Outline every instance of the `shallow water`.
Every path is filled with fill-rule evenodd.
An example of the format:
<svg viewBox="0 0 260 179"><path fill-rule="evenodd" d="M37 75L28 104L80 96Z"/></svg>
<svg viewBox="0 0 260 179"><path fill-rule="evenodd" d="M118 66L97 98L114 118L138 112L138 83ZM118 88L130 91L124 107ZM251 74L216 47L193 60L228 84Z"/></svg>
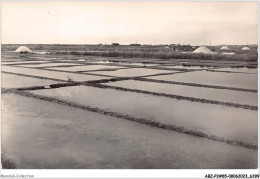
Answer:
<svg viewBox="0 0 260 179"><path fill-rule="evenodd" d="M2 79L1 86L3 88L17 88L26 87L39 86L43 86L53 84L59 83L57 81L47 80L40 79L28 77L17 75L2 73L1 75Z"/></svg>
<svg viewBox="0 0 260 179"><path fill-rule="evenodd" d="M233 87L249 89L257 89L257 74L252 74L232 73L219 72L201 71L194 71L196 72L191 72L181 73L169 75L157 76L148 77L146 78L152 79L182 82L190 83L194 83L210 85L224 86L229 87Z"/></svg>
<svg viewBox="0 0 260 179"><path fill-rule="evenodd" d="M105 65L86 65L82 66L68 67L56 67L50 68L56 70L71 71L89 71L96 70L109 69L114 70L122 68L122 67L117 66Z"/></svg>
<svg viewBox="0 0 260 179"><path fill-rule="evenodd" d="M165 70L154 69L138 68L130 68L128 69L121 69L114 71L102 71L92 72L90 73L96 74L100 74L113 76L120 77L133 77L142 76L158 74L165 73L169 73L169 71ZM174 72L176 71L172 71L170 72Z"/></svg>
<svg viewBox="0 0 260 179"><path fill-rule="evenodd" d="M76 60L79 61L88 61L84 59L78 59L80 60Z"/></svg>
<svg viewBox="0 0 260 179"><path fill-rule="evenodd" d="M83 74L79 74L62 72L58 72L46 70L36 69L32 69L19 67L3 66L2 67L2 71L23 74L35 76L44 77L55 79L63 80L68 81L66 80L70 79L74 81L82 81L95 80L106 79L107 77L96 76Z"/></svg>
<svg viewBox="0 0 260 179"><path fill-rule="evenodd" d="M215 71L219 71L217 70L224 71L236 72L249 73L256 73L257 75L258 71L258 68L217 68L219 69L215 69Z"/></svg>
<svg viewBox="0 0 260 179"><path fill-rule="evenodd" d="M135 62L131 63L123 62L117 61L119 62L111 61L99 61L95 62L90 62L93 63L98 63L96 64L100 63L104 63L113 64L118 65L116 64L121 65L127 65L142 66L156 66L159 64L155 64L143 63L133 63Z"/></svg>
<svg viewBox="0 0 260 179"><path fill-rule="evenodd" d="M13 65L20 64L28 64L32 63L36 64L37 62L37 65L44 63L48 63L48 61L39 61L41 60L37 61L24 61L20 60L22 61L17 61L5 62L1 62L1 64L6 64L11 65L15 64Z"/></svg>
<svg viewBox="0 0 260 179"><path fill-rule="evenodd" d="M157 66L160 67L168 68L172 68L175 69L173 68L180 69L189 69L194 70L192 69L196 70L203 69L207 69L210 67L206 67L194 66L189 66L175 65L176 66L172 65L164 65L162 66Z"/></svg>
<svg viewBox="0 0 260 179"><path fill-rule="evenodd" d="M127 92L111 89L105 89L83 86L75 86L73 87L68 87L53 89L32 91L32 93L64 99L70 101L111 111L114 111L138 117L142 117L153 120L162 122L164 123L177 125L215 135L229 139L234 139L257 144L257 111L217 105L180 100L143 94L131 92Z"/></svg>
<svg viewBox="0 0 260 179"><path fill-rule="evenodd" d="M50 52L44 51L34 51L34 53L44 55Z"/></svg>
<svg viewBox="0 0 260 179"><path fill-rule="evenodd" d="M177 95L199 98L214 100L225 102L229 102L243 104L256 105L257 107L257 93L246 92L240 91L236 91L221 89L204 88L191 86L179 85L160 83L150 82L146 82L131 80L127 80L125 81L121 81L106 83L104 84L108 85L126 88L133 89L135 89L147 91L159 93L163 93Z"/></svg>
<svg viewBox="0 0 260 179"><path fill-rule="evenodd" d="M62 168L121 168L218 168L257 168L257 151L200 138L156 128L125 120L66 106L11 94L2 94L2 150L7 158L11 160L15 163L17 168L36 168L40 169L45 168L55 169Z"/></svg>
<svg viewBox="0 0 260 179"><path fill-rule="evenodd" d="M24 65L20 65L18 66L29 67L44 67L59 66L65 65L76 66L80 65L82 64L70 63L46 63L44 64L30 64L26 65L28 64Z"/></svg>

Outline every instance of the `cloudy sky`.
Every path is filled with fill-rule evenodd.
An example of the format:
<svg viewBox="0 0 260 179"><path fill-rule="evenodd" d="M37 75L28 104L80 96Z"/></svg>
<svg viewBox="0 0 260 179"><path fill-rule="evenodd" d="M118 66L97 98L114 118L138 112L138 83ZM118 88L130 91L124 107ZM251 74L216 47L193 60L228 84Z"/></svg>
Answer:
<svg viewBox="0 0 260 179"><path fill-rule="evenodd" d="M150 44L163 44L176 43L197 45L235 44L257 44L257 2L2 2L2 43L34 43L85 44L108 43L117 42L123 44L135 43Z"/></svg>

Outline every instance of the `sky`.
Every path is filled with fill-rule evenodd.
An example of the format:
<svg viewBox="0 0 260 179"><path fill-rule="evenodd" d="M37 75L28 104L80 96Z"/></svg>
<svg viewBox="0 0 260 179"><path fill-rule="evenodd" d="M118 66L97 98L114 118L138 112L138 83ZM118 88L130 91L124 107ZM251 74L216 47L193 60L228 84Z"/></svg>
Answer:
<svg viewBox="0 0 260 179"><path fill-rule="evenodd" d="M228 44L232 45L257 44L258 36L257 2L2 2L2 44L61 44L98 44L96 43L109 44L115 42L122 44L138 43L143 44L171 44L176 43L196 45L215 45Z"/></svg>

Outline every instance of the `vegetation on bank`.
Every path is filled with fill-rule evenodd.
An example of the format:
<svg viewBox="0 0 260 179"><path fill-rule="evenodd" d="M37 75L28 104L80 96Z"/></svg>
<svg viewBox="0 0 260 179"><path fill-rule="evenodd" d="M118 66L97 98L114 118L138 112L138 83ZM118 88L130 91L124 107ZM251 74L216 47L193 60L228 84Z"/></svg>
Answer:
<svg viewBox="0 0 260 179"><path fill-rule="evenodd" d="M113 57L134 58L148 58L169 59L191 59L212 60L216 60L235 61L256 62L258 58L258 54L236 54L232 55L214 54L193 53L189 53L171 52L150 52L130 51L80 51L55 51L54 54L69 55L73 55L94 56Z"/></svg>
<svg viewBox="0 0 260 179"><path fill-rule="evenodd" d="M175 48L169 47L167 48L163 45L142 45L138 44L124 45L119 45L115 42L114 45L87 45L59 44L25 44L27 46L34 51L45 51L50 52L55 54L74 55L90 55L95 56L114 57L137 58L147 58L170 59L189 59L212 60L240 61L253 62L257 62L258 56L257 45L247 45L251 48L248 52L240 49L244 46L239 45L229 46L231 48L227 50L221 50L221 46L208 46L209 49L217 54L206 54L190 53L194 50L199 46L179 46ZM12 51L16 50L19 46L24 44L4 44L2 46L2 51ZM235 55L230 55L220 54L223 52L235 52Z"/></svg>

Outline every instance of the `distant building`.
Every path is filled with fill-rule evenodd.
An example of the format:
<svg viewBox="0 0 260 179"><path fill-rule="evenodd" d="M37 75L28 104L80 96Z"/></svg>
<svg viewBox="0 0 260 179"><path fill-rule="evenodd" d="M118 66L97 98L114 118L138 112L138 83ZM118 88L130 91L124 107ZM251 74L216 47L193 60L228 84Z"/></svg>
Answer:
<svg viewBox="0 0 260 179"><path fill-rule="evenodd" d="M117 43L112 43L112 46L119 46L121 44Z"/></svg>
<svg viewBox="0 0 260 179"><path fill-rule="evenodd" d="M130 46L141 46L141 44L130 44Z"/></svg>
<svg viewBox="0 0 260 179"><path fill-rule="evenodd" d="M180 44L172 44L168 45L171 47L182 46Z"/></svg>

